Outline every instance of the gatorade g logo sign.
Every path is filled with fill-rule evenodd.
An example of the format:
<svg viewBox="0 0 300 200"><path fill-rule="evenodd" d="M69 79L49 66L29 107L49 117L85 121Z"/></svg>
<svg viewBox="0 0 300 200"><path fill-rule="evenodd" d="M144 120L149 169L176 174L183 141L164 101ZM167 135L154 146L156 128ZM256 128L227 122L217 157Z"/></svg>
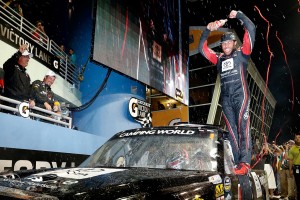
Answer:
<svg viewBox="0 0 300 200"><path fill-rule="evenodd" d="M152 123L151 115L150 110L151 104L150 104L146 102L135 98L131 98L129 102L129 112L132 117L144 127L151 127Z"/></svg>
<svg viewBox="0 0 300 200"><path fill-rule="evenodd" d="M21 103L20 103L18 107L19 114L23 117L26 118L30 117L29 116L29 103L25 102Z"/></svg>
<svg viewBox="0 0 300 200"><path fill-rule="evenodd" d="M57 69L59 68L59 61L55 60L54 59L53 64L54 68Z"/></svg>

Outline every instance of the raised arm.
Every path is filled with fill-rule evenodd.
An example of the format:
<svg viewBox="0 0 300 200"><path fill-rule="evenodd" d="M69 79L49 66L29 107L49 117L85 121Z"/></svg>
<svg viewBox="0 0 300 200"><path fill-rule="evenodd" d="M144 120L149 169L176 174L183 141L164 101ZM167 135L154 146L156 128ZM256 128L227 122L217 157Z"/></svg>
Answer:
<svg viewBox="0 0 300 200"><path fill-rule="evenodd" d="M18 60L22 54L28 47L28 45L26 44L24 44L20 46L18 52L17 52L3 64L3 68L6 74L10 76L14 71L15 69L14 65L18 63Z"/></svg>
<svg viewBox="0 0 300 200"><path fill-rule="evenodd" d="M213 23L209 23L207 27L203 32L200 39L199 43L198 48L201 54L212 63L215 65L216 63L217 65L218 58L216 54L213 50L208 47L207 43L207 39L210 33L210 31L215 29L216 30L214 25L211 24Z"/></svg>
<svg viewBox="0 0 300 200"><path fill-rule="evenodd" d="M242 23L244 27L245 31L243 39L243 44L241 48L244 55L250 55L254 46L255 40L256 28L252 21L243 13L240 11L238 11L232 10L229 15L229 18L235 18L239 19Z"/></svg>

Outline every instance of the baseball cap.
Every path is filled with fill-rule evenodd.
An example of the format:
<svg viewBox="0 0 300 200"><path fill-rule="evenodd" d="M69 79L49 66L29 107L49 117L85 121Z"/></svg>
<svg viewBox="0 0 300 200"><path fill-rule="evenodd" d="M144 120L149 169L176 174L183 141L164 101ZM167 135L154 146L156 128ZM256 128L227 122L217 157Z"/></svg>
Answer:
<svg viewBox="0 0 300 200"><path fill-rule="evenodd" d="M28 54L31 59L33 57L32 53L31 53L27 50L25 50L22 54L22 56L28 56Z"/></svg>
<svg viewBox="0 0 300 200"><path fill-rule="evenodd" d="M290 140L287 142L291 143L295 143L295 141L294 140Z"/></svg>
<svg viewBox="0 0 300 200"><path fill-rule="evenodd" d="M52 76L56 77L56 75L53 71L49 70L45 75L46 76Z"/></svg>
<svg viewBox="0 0 300 200"><path fill-rule="evenodd" d="M229 40L236 40L235 34L232 32L227 32L223 34L221 38L221 42L219 43L222 43Z"/></svg>

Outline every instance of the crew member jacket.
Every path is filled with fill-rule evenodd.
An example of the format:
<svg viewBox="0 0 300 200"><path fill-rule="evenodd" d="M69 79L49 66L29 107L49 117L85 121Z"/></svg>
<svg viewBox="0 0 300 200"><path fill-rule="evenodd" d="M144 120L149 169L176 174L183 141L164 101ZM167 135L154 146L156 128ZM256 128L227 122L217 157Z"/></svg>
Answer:
<svg viewBox="0 0 300 200"><path fill-rule="evenodd" d="M55 99L54 98L54 94L50 86L46 84L43 81L37 80L32 83L31 93L30 98L35 101L36 105L37 106L43 108L44 108L44 103L46 102L48 103L53 107Z"/></svg>
<svg viewBox="0 0 300 200"><path fill-rule="evenodd" d="M4 83L5 87L4 92L4 96L17 100L22 101L27 101L29 100L30 90L30 82L31 82L29 74L26 72L26 68L18 64L18 61L21 55L21 52L17 51L19 52L16 53L3 64L3 69L5 73L4 76Z"/></svg>

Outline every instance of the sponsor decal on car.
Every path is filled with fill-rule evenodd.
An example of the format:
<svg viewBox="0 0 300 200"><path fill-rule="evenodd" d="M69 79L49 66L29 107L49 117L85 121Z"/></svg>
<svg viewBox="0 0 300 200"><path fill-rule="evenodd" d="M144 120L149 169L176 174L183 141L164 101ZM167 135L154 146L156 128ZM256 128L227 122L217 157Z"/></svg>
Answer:
<svg viewBox="0 0 300 200"><path fill-rule="evenodd" d="M214 184L217 184L222 183L222 179L220 175L216 175L208 177L209 181L210 182Z"/></svg>
<svg viewBox="0 0 300 200"><path fill-rule="evenodd" d="M142 135L173 135L191 135L195 134L195 131L191 130L184 130L182 129L178 130L170 129L166 129L158 130L154 129L154 130L141 131L129 132L124 132L119 134L119 137L139 136Z"/></svg>
<svg viewBox="0 0 300 200"><path fill-rule="evenodd" d="M227 175L224 179L224 188L225 192L230 192L231 188L231 180Z"/></svg>
<svg viewBox="0 0 300 200"><path fill-rule="evenodd" d="M94 177L110 173L112 173L127 170L125 169L120 169L102 168L73 168L69 169L64 169L48 172L39 173L29 178L33 181L37 181L37 183L40 179L37 177L42 177L42 176L51 174L52 175L57 175L58 177L74 179L78 180L79 179L85 179ZM36 179L33 179L33 177L36 177Z"/></svg>
<svg viewBox="0 0 300 200"><path fill-rule="evenodd" d="M224 185L222 184L218 184L217 186L216 184L215 191L215 197L217 198L223 196L224 196Z"/></svg>

